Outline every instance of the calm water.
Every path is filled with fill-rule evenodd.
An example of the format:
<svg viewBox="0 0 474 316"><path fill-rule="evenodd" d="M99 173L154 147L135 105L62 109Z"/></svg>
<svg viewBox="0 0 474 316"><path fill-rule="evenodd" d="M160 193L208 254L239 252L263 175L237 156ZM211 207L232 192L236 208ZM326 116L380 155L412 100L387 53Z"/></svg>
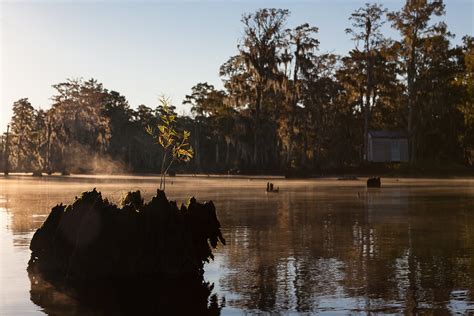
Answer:
<svg viewBox="0 0 474 316"><path fill-rule="evenodd" d="M275 314L310 314L317 313L336 314L373 313L390 314L411 313L464 314L474 313L474 180L383 180L383 189L366 189L364 181L348 181L326 180L303 181L271 180L281 189L279 194L265 194L266 179L187 178L178 177L172 179L167 189L169 198L183 201L192 194L200 200L212 199L215 203L228 245L216 250L216 260L206 266L205 278L215 284L214 290L223 315L248 313ZM17 315L78 313L77 302L58 292L33 301L30 292L36 281L29 278L26 269L30 253L28 246L33 233L43 222L51 207L60 202L70 203L80 192L96 187L111 200L117 201L123 191L140 189L148 199L155 193L157 179L148 177L45 177L38 179L27 177L0 178L0 315Z"/></svg>

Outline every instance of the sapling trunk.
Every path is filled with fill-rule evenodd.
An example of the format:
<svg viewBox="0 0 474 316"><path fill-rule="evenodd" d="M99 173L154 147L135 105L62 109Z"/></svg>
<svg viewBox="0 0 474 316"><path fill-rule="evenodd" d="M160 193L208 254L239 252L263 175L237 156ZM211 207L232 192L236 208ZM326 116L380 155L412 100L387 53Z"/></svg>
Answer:
<svg viewBox="0 0 474 316"><path fill-rule="evenodd" d="M160 172L161 172L160 179L160 190L164 190L163 186L164 178L163 179L164 173L164 168L167 156L167 150L166 148L163 157L162 164Z"/></svg>
<svg viewBox="0 0 474 316"><path fill-rule="evenodd" d="M163 185L163 192L165 189L166 179L166 175L169 169L174 161L174 159L172 159L170 163L166 169L163 174L164 178Z"/></svg>

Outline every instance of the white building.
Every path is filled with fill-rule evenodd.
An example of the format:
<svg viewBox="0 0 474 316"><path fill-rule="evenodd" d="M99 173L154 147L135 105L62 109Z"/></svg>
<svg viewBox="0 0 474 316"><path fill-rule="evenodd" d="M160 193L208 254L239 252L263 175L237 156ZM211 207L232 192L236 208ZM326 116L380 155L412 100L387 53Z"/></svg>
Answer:
<svg viewBox="0 0 474 316"><path fill-rule="evenodd" d="M409 157L408 154L408 140L405 133L397 131L369 131L368 138L368 160L372 162L408 162Z"/></svg>

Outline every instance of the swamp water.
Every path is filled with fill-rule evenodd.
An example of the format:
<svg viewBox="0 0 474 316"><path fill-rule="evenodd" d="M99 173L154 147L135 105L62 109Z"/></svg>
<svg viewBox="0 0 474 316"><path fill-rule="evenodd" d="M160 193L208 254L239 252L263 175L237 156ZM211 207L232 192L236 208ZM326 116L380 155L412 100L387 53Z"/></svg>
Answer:
<svg viewBox="0 0 474 316"><path fill-rule="evenodd" d="M281 189L279 193L265 193L267 179L254 179L191 177L168 178L167 194L170 199L185 202L192 194L200 201L213 199L227 244L215 250L215 260L205 266L205 279L214 284L211 304L217 305L221 315L260 314L369 314L413 314L417 313L456 314L474 314L474 180L382 179L382 189L365 189L365 181L309 180L305 181L276 179L270 180ZM42 295L37 292L38 279L30 278L26 270L30 255L29 243L35 230L41 225L53 206L60 202L69 203L82 192L95 187L113 202L118 202L122 192L140 189L146 200L155 194L158 181L157 177L111 176L104 177L82 176L33 178L29 176L0 177L0 315L66 314L87 314L88 310L72 298L51 289ZM178 299L186 305L187 297Z"/></svg>

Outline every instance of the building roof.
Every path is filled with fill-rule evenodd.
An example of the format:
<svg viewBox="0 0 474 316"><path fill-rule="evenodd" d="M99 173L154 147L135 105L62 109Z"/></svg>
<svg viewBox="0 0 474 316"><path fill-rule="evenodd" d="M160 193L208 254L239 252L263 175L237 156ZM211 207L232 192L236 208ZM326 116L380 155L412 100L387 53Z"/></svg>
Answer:
<svg viewBox="0 0 474 316"><path fill-rule="evenodd" d="M377 131L371 130L370 132L369 130L369 135L373 138L407 138L407 136L405 132L403 131Z"/></svg>

